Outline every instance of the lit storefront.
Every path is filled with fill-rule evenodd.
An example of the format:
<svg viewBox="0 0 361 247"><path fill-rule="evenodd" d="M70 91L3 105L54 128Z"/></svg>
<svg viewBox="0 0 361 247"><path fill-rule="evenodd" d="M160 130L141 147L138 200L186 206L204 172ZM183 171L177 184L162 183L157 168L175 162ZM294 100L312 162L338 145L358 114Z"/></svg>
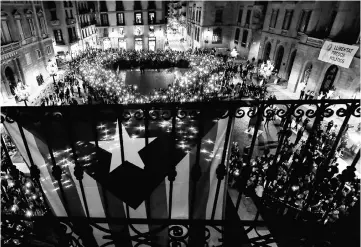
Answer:
<svg viewBox="0 0 361 247"><path fill-rule="evenodd" d="M118 44L119 50L123 49L126 50L126 40L123 38L119 38L118 40Z"/></svg>
<svg viewBox="0 0 361 247"><path fill-rule="evenodd" d="M138 51L143 49L143 39L141 38L135 38L135 50Z"/></svg>
<svg viewBox="0 0 361 247"><path fill-rule="evenodd" d="M142 26L137 26L137 28L136 26L134 30L135 40L135 50L137 50L138 51L143 49L143 41L144 27Z"/></svg>
<svg viewBox="0 0 361 247"><path fill-rule="evenodd" d="M149 50L154 51L156 50L156 38L154 37L149 37L149 41L148 44Z"/></svg>
<svg viewBox="0 0 361 247"><path fill-rule="evenodd" d="M109 38L104 38L103 41L103 49L106 50L111 48L111 42Z"/></svg>

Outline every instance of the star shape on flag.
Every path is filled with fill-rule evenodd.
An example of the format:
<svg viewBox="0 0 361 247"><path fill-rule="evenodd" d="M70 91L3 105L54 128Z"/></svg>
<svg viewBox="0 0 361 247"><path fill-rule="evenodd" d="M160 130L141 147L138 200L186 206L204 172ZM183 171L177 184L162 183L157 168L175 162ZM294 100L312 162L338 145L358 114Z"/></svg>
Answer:
<svg viewBox="0 0 361 247"><path fill-rule="evenodd" d="M125 156L124 160L129 162L142 169L144 169L144 165L143 161L139 155L139 151L145 147L145 138L137 138L134 136L130 137L123 124L122 126L122 132L124 151ZM113 139L108 141L99 141L98 143L99 147L111 153L112 155L110 169L109 173L115 169L122 164L122 160L120 144L119 137L119 128L117 120L115 134ZM153 137L148 138L150 144L156 138ZM95 141L90 143L95 144Z"/></svg>

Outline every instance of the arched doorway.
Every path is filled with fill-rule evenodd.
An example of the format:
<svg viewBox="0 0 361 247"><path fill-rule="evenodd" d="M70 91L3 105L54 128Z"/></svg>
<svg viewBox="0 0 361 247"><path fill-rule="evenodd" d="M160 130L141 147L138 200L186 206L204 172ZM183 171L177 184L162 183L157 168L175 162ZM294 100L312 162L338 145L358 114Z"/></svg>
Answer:
<svg viewBox="0 0 361 247"><path fill-rule="evenodd" d="M296 56L297 50L295 50L291 53L290 57L287 70L286 77L287 81L289 79L290 75L293 65L294 61Z"/></svg>
<svg viewBox="0 0 361 247"><path fill-rule="evenodd" d="M10 91L12 95L15 95L15 91L17 84L13 70L9 67L8 66L5 70L5 76L9 84Z"/></svg>
<svg viewBox="0 0 361 247"><path fill-rule="evenodd" d="M280 46L278 49L275 61L275 68L277 71L278 73L281 66L282 61L284 53L284 49L283 46Z"/></svg>
<svg viewBox="0 0 361 247"><path fill-rule="evenodd" d="M322 93L327 93L333 86L334 81L338 72L338 67L335 65L331 65L327 70L325 74L324 79L321 86L319 93L324 92Z"/></svg>
<svg viewBox="0 0 361 247"><path fill-rule="evenodd" d="M271 45L271 44L272 43L268 42L265 47L264 52L263 60L266 61L270 59Z"/></svg>

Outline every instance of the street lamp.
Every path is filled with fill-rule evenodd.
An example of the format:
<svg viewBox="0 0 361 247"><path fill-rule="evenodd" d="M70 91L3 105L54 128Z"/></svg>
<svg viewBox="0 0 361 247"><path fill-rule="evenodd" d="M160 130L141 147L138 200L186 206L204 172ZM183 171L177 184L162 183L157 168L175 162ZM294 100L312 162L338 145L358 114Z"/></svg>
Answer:
<svg viewBox="0 0 361 247"><path fill-rule="evenodd" d="M55 65L49 58L48 63L47 69L50 75L51 77L52 75L54 85L56 85L55 76L57 76L57 74L56 74L58 69L56 65Z"/></svg>

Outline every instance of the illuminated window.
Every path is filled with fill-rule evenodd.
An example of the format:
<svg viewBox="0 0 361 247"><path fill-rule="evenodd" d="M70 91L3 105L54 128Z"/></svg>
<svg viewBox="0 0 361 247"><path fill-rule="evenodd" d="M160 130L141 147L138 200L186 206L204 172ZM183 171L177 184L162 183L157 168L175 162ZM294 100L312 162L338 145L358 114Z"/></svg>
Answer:
<svg viewBox="0 0 361 247"><path fill-rule="evenodd" d="M62 42L63 42L62 33L63 32L59 29L60 30L54 30L54 36L57 43Z"/></svg>
<svg viewBox="0 0 361 247"><path fill-rule="evenodd" d="M138 24L142 24L142 13L135 13L135 23Z"/></svg>
<svg viewBox="0 0 361 247"><path fill-rule="evenodd" d="M120 25L124 25L124 13L117 13L117 24Z"/></svg>
<svg viewBox="0 0 361 247"><path fill-rule="evenodd" d="M148 23L150 24L154 24L156 20L155 17L155 12L149 12L148 15Z"/></svg>
<svg viewBox="0 0 361 247"><path fill-rule="evenodd" d="M124 28L122 27L119 28L119 33L120 35L124 35Z"/></svg>
<svg viewBox="0 0 361 247"><path fill-rule="evenodd" d="M222 30L221 28L217 28L213 30L212 43L215 44L221 44L222 42Z"/></svg>

